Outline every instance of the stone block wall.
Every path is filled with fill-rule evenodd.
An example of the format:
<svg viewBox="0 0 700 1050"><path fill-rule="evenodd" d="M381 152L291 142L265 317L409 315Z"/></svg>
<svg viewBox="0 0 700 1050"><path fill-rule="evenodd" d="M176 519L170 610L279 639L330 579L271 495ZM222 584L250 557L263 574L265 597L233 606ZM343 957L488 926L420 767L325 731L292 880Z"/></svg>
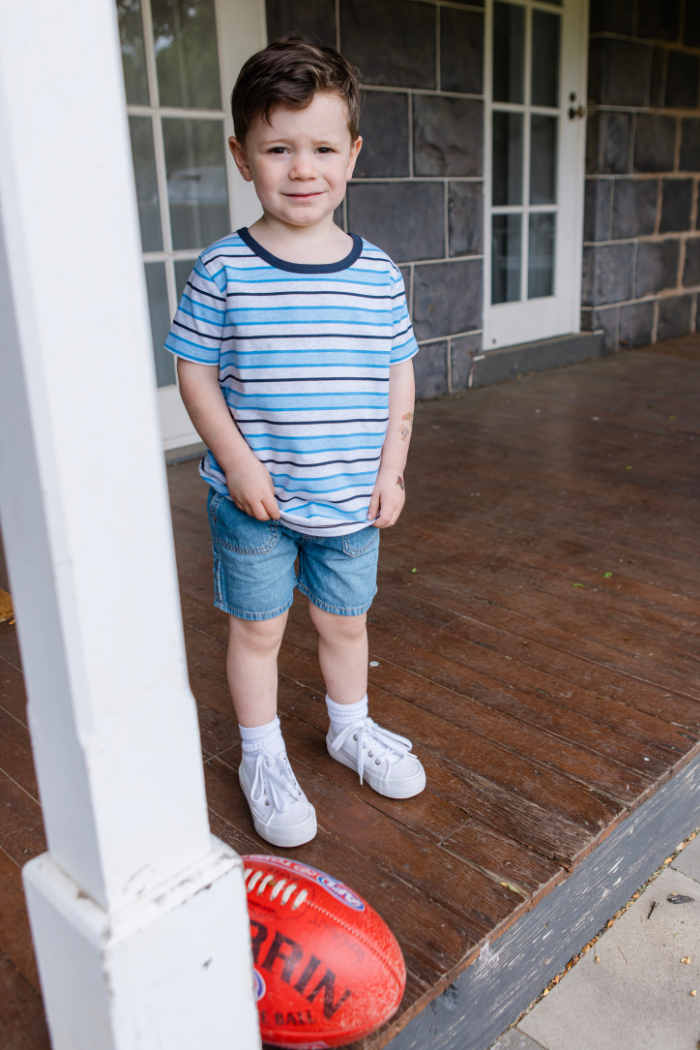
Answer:
<svg viewBox="0 0 700 1050"><path fill-rule="evenodd" d="M591 0L589 71L589 102L584 229L583 302L582 328L603 330L606 349L636 347L696 330L697 294L700 289L700 225L698 221L698 177L700 173L700 4L695 0Z"/></svg>
<svg viewBox="0 0 700 1050"><path fill-rule="evenodd" d="M363 81L361 132L365 140L343 209L341 224L387 251L403 271L411 314L421 350L415 361L418 398L433 397L466 387L471 355L481 348L483 239L483 3L442 2L438 0L266 0L269 41L296 30L316 41L336 47L361 70Z"/></svg>

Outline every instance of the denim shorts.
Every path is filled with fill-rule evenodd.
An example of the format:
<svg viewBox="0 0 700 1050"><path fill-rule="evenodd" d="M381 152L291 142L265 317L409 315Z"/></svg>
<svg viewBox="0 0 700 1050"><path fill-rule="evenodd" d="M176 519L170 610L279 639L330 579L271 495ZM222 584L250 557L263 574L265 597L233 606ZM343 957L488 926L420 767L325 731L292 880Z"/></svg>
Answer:
<svg viewBox="0 0 700 1050"><path fill-rule="evenodd" d="M343 536L310 536L291 529L274 520L260 521L244 513L227 497L210 489L208 500L208 513L213 542L215 606L229 614L244 620L267 620L283 614L292 605L294 586L320 609L336 615L357 616L367 612L376 593L379 530L372 525ZM299 558L298 577L295 572L295 560Z"/></svg>

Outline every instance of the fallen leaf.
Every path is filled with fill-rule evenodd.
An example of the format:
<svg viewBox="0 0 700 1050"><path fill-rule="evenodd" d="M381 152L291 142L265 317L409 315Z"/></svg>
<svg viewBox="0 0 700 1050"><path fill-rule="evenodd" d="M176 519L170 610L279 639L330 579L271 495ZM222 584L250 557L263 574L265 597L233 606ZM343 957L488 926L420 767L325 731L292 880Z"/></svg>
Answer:
<svg viewBox="0 0 700 1050"><path fill-rule="evenodd" d="M542 994L544 996L548 995L549 990L548 988L544 990Z"/></svg>
<svg viewBox="0 0 700 1050"><path fill-rule="evenodd" d="M678 905L695 902L695 899L689 896L684 895L680 894L670 894L667 898L668 902L675 905Z"/></svg>
<svg viewBox="0 0 700 1050"><path fill-rule="evenodd" d="M585 586L583 584L579 582L572 583L574 587L581 587Z"/></svg>
<svg viewBox="0 0 700 1050"><path fill-rule="evenodd" d="M600 958L597 954L594 959L595 964L600 962Z"/></svg>
<svg viewBox="0 0 700 1050"><path fill-rule="evenodd" d="M663 863L665 864L669 864L673 861L673 857L671 856L667 858L666 858Z"/></svg>
<svg viewBox="0 0 700 1050"><path fill-rule="evenodd" d="M632 470L632 466L629 465L624 468L628 471Z"/></svg>
<svg viewBox="0 0 700 1050"><path fill-rule="evenodd" d="M691 996L694 997L697 995L697 990L692 990L690 993Z"/></svg>
<svg viewBox="0 0 700 1050"><path fill-rule="evenodd" d="M680 961L684 964L689 965L691 961L691 957L683 957Z"/></svg>
<svg viewBox="0 0 700 1050"><path fill-rule="evenodd" d="M415 567L411 569L411 573L417 573L418 569Z"/></svg>
<svg viewBox="0 0 700 1050"><path fill-rule="evenodd" d="M613 573L611 572L606 572L603 574L603 578L609 578L613 576Z"/></svg>

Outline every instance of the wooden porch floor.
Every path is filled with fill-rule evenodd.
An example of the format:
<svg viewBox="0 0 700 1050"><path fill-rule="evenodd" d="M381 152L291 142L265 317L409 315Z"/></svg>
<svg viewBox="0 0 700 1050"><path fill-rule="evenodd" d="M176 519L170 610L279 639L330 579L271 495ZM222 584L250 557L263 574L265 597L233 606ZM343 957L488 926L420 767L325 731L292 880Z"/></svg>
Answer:
<svg viewBox="0 0 700 1050"><path fill-rule="evenodd" d="M302 785L318 810L319 836L292 855L335 874L363 894L390 923L405 952L409 978L401 1013L391 1029L363 1045L375 1050L475 958L486 938L493 940L570 873L612 829L700 750L700 549L698 545L700 478L700 339L693 337L642 352L630 352L419 406L407 479L408 505L399 527L382 535L378 596L370 612L371 713L388 727L411 737L428 771L428 789L407 803L382 799L326 755L324 690L315 655L314 633L303 600L295 602L280 660L280 712L288 748ZM225 678L226 617L212 608L210 543L205 512L206 491L193 462L168 470L192 688L198 700L212 830L240 852L272 852L255 834L236 777L240 749ZM20 865L45 847L32 767L15 630L7 624L0 626L0 1040L3 1050L38 1050L48 1045L20 881Z"/></svg>

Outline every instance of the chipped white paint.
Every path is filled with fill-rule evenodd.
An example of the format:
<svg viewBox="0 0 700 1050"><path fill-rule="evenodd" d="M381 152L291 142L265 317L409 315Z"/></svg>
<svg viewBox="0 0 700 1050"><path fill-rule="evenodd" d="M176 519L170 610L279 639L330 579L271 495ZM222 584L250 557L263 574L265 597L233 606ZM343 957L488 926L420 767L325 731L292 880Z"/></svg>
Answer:
<svg viewBox="0 0 700 1050"><path fill-rule="evenodd" d="M251 979L248 925L240 860L209 834L194 701L188 685L161 446L114 0L75 0L68 6L44 0L0 4L0 509L28 690L30 728L50 853L25 868L30 917L54 1049L172 1050L250 1048L260 1045Z"/></svg>

